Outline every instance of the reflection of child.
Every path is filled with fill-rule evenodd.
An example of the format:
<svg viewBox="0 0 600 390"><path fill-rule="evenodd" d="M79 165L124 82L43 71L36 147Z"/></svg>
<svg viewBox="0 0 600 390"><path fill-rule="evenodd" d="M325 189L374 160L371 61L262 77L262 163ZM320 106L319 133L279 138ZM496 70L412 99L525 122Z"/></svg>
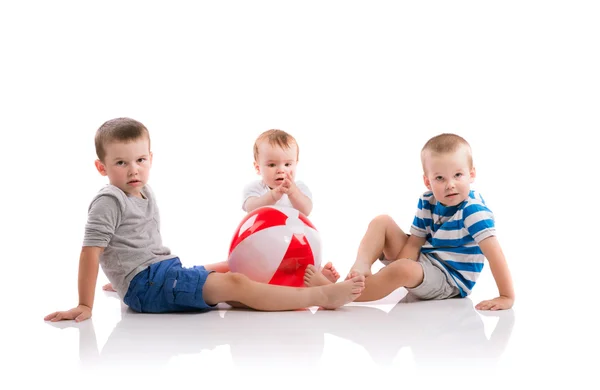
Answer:
<svg viewBox="0 0 600 390"><path fill-rule="evenodd" d="M254 166L257 174L261 175L261 180L256 180L248 184L244 189L242 207L244 211L249 212L263 206L273 205L291 207L308 216L313 208L312 195L308 187L302 181L295 181L296 170L299 159L299 149L296 139L286 132L281 130L272 129L264 132L257 137L254 146ZM320 272L331 282L336 282L339 278L339 274L329 261Z"/></svg>
<svg viewBox="0 0 600 390"><path fill-rule="evenodd" d="M410 235L405 234L389 216L377 216L370 224L360 244L355 262L348 277L363 275L367 276L365 289L359 300L366 301L381 299L399 287L405 287L421 299L444 299L469 295L477 280L487 258L499 292L499 297L479 303L476 308L480 310L498 310L511 308L515 298L511 276L506 260L496 235L494 217L480 195L469 188L476 175L470 146L462 137L452 134L441 134L429 140L421 151L424 184L428 189L419 200ZM305 280L309 286L329 283L312 269L307 268ZM375 274L371 275L371 266L382 253L391 263Z"/></svg>
<svg viewBox="0 0 600 390"><path fill-rule="evenodd" d="M157 313L207 310L222 302L240 303L248 307L265 311L293 310L310 306L320 306L333 309L355 300L364 287L364 276L358 276L346 282L315 288L297 288L278 286L255 282L238 273L217 273L209 266L183 267L178 257L174 256L162 243L159 213L154 195L147 183L152 165L152 155L148 130L140 122L127 118L117 118L106 122L98 129L95 140L98 159L95 163L100 174L108 177L110 184L100 190L89 206L82 251L80 257L78 282L79 305L67 311L58 311L48 315L43 319L54 322L64 320L82 321L91 317L98 271L100 264L122 301L134 311Z"/></svg>
<svg viewBox="0 0 600 390"><path fill-rule="evenodd" d="M390 311L368 305L356 305L327 318L324 332L350 341L362 347L373 359L378 366L390 365L397 359L399 350L410 349L415 363L423 368L440 368L446 370L456 370L456 363L462 366L466 363L469 367L486 368L493 368L509 343L515 320L513 310L495 312L489 311L478 312L474 308L473 301L468 297L462 299L432 300L415 305L420 299L408 292ZM482 317L494 318L498 321L488 339ZM398 296L402 296L403 292L399 291L390 295L394 300L384 298L383 302L395 302ZM318 329L320 318L316 316L314 329ZM376 335L372 330L377 329Z"/></svg>

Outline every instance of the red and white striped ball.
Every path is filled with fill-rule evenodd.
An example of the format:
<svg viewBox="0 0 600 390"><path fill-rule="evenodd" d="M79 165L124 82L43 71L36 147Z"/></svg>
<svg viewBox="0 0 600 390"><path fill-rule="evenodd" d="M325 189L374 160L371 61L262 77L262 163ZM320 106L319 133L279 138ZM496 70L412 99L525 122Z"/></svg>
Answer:
<svg viewBox="0 0 600 390"><path fill-rule="evenodd" d="M319 233L307 217L295 209L287 207L271 206L265 206L248 213L241 222L235 232L230 246L228 262L231 271L241 273L256 281L271 284L298 287L304 286L303 279L306 267L311 264L320 269L321 261L321 241Z"/></svg>

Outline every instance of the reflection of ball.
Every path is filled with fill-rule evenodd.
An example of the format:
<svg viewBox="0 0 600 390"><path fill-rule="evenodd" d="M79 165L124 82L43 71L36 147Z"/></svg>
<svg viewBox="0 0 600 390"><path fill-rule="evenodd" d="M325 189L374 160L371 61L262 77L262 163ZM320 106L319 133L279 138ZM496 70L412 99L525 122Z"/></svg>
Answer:
<svg viewBox="0 0 600 390"><path fill-rule="evenodd" d="M256 281L270 284L300 287L304 285L303 279L306 266L311 264L320 269L321 259L321 242L319 233L310 221L296 209L286 207L270 206L265 206L248 213L241 222L235 232L231 243L228 262L231 271L241 273Z"/></svg>

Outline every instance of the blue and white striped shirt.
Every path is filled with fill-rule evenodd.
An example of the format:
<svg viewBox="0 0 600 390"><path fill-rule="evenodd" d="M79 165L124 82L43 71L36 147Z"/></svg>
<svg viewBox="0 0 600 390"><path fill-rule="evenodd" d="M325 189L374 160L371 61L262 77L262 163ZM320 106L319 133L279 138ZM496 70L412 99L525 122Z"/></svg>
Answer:
<svg viewBox="0 0 600 390"><path fill-rule="evenodd" d="M436 200L431 191L424 193L419 200L417 211L410 230L413 235L426 238L426 242L421 249L421 254L425 256L446 273L459 289L462 297L469 295L483 268L485 259L478 243L491 236L495 236L495 226L493 213L485 204L482 196L471 189L468 198L459 205L447 207Z"/></svg>

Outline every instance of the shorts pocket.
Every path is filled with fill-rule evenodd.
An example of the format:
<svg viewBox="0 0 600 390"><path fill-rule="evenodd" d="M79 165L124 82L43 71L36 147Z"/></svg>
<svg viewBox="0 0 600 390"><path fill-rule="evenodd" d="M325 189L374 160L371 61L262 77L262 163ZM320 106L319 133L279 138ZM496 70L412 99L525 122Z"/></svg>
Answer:
<svg viewBox="0 0 600 390"><path fill-rule="evenodd" d="M199 282L200 273L193 269L181 269L181 268L168 273L165 283L166 297L168 303L185 306L195 306L196 298L196 294Z"/></svg>

